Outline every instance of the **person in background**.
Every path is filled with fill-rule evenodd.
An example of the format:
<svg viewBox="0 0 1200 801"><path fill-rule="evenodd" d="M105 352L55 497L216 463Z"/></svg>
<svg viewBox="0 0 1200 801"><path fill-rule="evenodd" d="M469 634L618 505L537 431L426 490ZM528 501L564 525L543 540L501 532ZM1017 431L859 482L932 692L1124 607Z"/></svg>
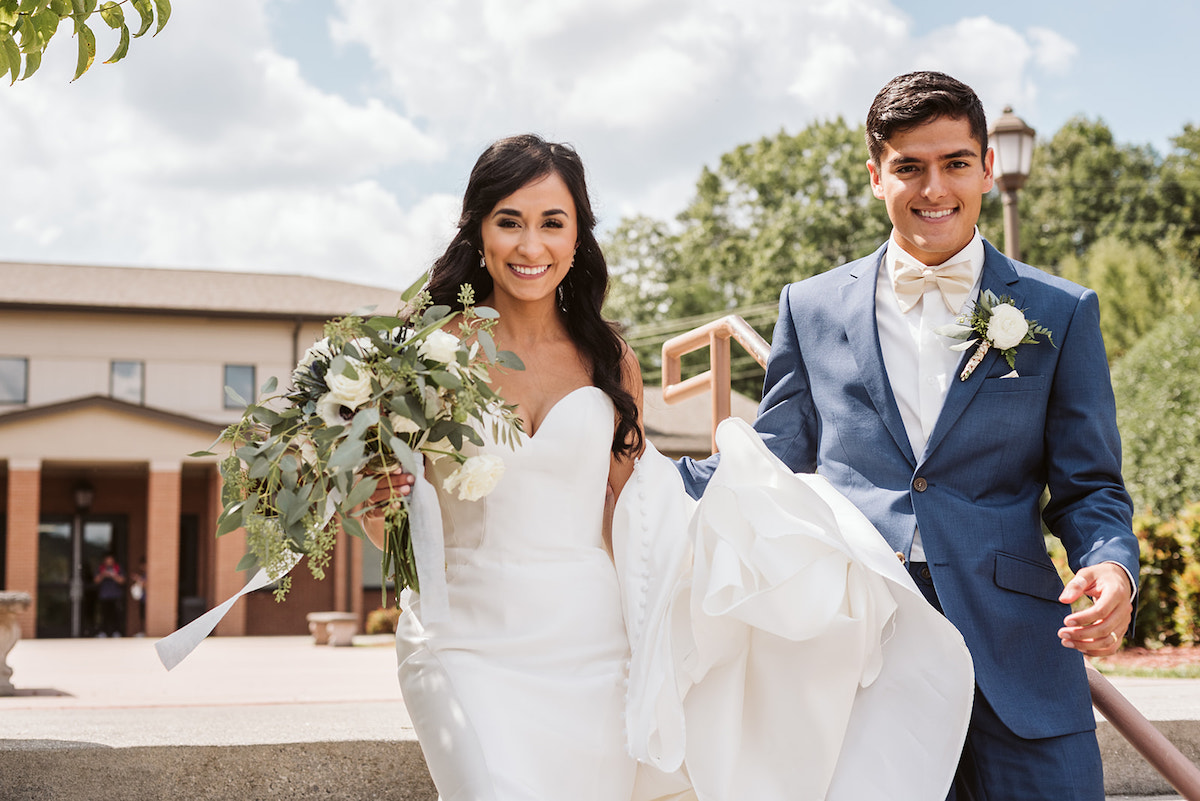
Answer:
<svg viewBox="0 0 1200 801"><path fill-rule="evenodd" d="M126 578L113 553L109 552L103 558L93 580L97 589L96 595L100 616L100 628L98 637L121 637L123 628L121 617L125 590Z"/></svg>

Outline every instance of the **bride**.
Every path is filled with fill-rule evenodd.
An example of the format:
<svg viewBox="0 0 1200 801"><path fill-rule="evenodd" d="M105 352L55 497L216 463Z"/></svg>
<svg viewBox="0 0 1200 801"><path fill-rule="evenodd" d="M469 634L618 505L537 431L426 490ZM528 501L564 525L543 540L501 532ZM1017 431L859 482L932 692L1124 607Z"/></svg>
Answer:
<svg viewBox="0 0 1200 801"><path fill-rule="evenodd" d="M505 460L505 475L489 496L465 502L441 487L450 468L431 461L425 471L438 492L445 537L448 613L423 622L419 595L410 598L397 630L398 672L404 699L442 801L626 801L637 799L941 798L949 787L969 715L973 682L969 658L956 631L924 602L886 544L854 508L818 477L793 475L772 457L749 427L726 421L717 435L724 459L701 503L688 499L674 465L642 438L640 369L632 352L600 314L608 279L580 161L573 149L528 134L497 141L482 154L470 175L456 237L434 265L428 287L435 303L454 305L463 282L500 314L494 337L523 360L526 369L493 375L495 389L522 414L525 433L520 447L482 446Z"/></svg>

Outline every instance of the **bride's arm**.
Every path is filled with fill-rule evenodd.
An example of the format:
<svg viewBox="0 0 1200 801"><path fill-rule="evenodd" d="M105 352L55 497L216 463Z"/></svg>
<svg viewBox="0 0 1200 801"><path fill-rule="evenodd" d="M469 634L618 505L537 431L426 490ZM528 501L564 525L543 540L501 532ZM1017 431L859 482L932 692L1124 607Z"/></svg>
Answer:
<svg viewBox="0 0 1200 801"><path fill-rule="evenodd" d="M606 547L612 553L612 519L616 500L632 473L636 458L641 455L638 453L612 457L606 490L605 507L603 521L603 534ZM632 395L637 411L637 426L644 439L643 408L643 385L640 366L633 351L625 343L622 367L624 388Z"/></svg>

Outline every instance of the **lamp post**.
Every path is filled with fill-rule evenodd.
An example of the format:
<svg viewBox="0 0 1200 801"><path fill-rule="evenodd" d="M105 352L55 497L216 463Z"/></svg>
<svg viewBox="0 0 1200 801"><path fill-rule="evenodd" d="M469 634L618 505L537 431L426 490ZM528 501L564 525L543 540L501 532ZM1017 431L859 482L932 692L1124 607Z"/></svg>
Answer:
<svg viewBox="0 0 1200 801"><path fill-rule="evenodd" d="M84 519L94 499L94 491L89 484L80 484L75 490L73 495L75 506L72 530L72 562L69 592L71 604L71 636L78 639L82 634L82 610L84 591L82 570L83 552L83 529Z"/></svg>
<svg viewBox="0 0 1200 801"><path fill-rule="evenodd" d="M1006 106L1000 118L994 122L989 131L989 137L994 153L994 174L996 182L1002 193L1006 255L1014 259L1020 259L1019 220L1017 204L1017 194L1030 174L1035 137L1035 130L1014 114L1011 106Z"/></svg>

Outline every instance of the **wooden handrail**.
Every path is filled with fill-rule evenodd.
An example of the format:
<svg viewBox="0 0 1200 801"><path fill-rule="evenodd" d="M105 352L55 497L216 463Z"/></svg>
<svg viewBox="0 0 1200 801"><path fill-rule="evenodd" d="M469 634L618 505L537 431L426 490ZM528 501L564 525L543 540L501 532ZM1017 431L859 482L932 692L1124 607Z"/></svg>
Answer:
<svg viewBox="0 0 1200 801"><path fill-rule="evenodd" d="M770 348L766 341L740 316L728 315L668 340L662 346L662 370L663 398L666 403L675 403L710 390L712 400L712 449L716 451L715 434L717 425L730 415L731 401L730 338L736 339L760 366L765 367ZM682 356L705 347L710 349L710 369L685 381L681 380Z"/></svg>
<svg viewBox="0 0 1200 801"><path fill-rule="evenodd" d="M662 377L664 402L674 403L710 390L712 395L712 413L713 449L715 453L715 431L718 424L730 415L731 380L730 369L730 338L736 339L760 365L765 367L769 351L767 342L739 316L728 315L666 341L662 349ZM1200 801L1200 769L1185 756L1160 732L1102 675L1088 663L1087 674L1093 705L1116 730L1188 801ZM681 381L681 357L704 347L710 348L710 370Z"/></svg>

